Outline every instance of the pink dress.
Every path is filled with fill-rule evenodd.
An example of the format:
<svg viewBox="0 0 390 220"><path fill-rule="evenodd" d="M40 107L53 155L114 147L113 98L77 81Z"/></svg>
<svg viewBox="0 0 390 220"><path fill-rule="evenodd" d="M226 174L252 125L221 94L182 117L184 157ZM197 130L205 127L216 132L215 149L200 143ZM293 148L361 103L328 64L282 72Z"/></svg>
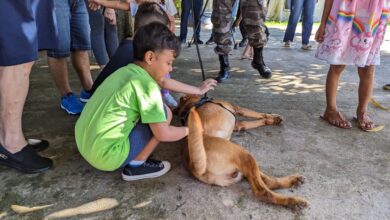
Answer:
<svg viewBox="0 0 390 220"><path fill-rule="evenodd" d="M316 53L316 57L329 63L335 65L353 65L361 67L380 64L380 47L383 41L386 29L386 25L389 19L389 12L390 0L334 0L330 14L327 21L325 34L323 43L319 44Z"/></svg>

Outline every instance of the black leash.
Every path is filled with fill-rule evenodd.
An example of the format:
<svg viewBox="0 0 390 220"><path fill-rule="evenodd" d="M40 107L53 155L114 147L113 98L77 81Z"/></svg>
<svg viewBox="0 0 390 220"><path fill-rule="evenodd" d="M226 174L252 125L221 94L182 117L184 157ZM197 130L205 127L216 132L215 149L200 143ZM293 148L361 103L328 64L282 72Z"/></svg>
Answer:
<svg viewBox="0 0 390 220"><path fill-rule="evenodd" d="M205 79L205 74L202 60L200 54L198 42L198 39L196 35L196 31L198 30L201 23L201 18L203 15L209 0L206 0L206 4L204 6L199 18L199 21L196 26L193 30L193 37L196 47L198 58L200 65L202 76L202 80L203 82L206 78ZM194 1L196 0L192 0L192 10L193 22L195 25L195 20L194 5ZM207 93L206 92L205 97L207 97Z"/></svg>

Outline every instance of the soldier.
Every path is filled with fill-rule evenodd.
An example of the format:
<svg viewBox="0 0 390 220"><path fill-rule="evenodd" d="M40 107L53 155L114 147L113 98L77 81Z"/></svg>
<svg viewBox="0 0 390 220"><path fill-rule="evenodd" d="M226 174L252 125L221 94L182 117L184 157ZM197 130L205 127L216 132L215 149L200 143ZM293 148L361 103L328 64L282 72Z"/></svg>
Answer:
<svg viewBox="0 0 390 220"><path fill-rule="evenodd" d="M270 78L272 74L271 70L265 64L263 60L263 48L267 42L266 26L264 24L266 13L266 1L262 0L241 0L242 20L245 28L248 33L249 44L254 48L254 57L252 63L252 67L256 69L263 78ZM231 50L232 41L231 36L232 19L231 15L232 5L234 0L213 0L213 6L212 21L213 25L214 41L217 45L214 50L218 54L220 63L220 69L219 76L215 79L221 83L228 79L230 76L228 55Z"/></svg>

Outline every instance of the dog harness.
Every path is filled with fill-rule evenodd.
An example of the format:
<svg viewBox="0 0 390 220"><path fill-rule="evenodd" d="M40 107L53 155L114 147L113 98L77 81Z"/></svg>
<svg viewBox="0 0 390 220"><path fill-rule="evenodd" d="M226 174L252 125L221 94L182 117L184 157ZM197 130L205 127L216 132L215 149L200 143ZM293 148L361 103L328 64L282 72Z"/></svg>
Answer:
<svg viewBox="0 0 390 220"><path fill-rule="evenodd" d="M197 108L196 109L207 103L212 103L218 105L229 112L236 118L235 114L230 110L220 103L213 102L213 98L211 98L204 96L206 97L203 97L197 102L192 106L190 107L188 111L184 112L183 113L179 115L180 120L183 126L187 120L189 114L189 110L193 107Z"/></svg>

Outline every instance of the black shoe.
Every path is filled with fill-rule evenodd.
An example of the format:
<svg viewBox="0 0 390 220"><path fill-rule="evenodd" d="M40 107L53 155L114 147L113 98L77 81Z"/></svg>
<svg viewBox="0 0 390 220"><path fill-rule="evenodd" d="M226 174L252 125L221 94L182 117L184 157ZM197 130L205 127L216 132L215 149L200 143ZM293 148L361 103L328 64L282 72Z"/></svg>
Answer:
<svg viewBox="0 0 390 220"><path fill-rule="evenodd" d="M390 84L387 84L383 86L383 89L388 90L390 90Z"/></svg>
<svg viewBox="0 0 390 220"><path fill-rule="evenodd" d="M141 166L135 167L131 167L128 165L125 166L122 173L122 179L126 181L131 181L144 179L149 178L155 178L163 175L169 171L171 166L169 162L167 161L161 161L153 159L148 158Z"/></svg>
<svg viewBox="0 0 390 220"><path fill-rule="evenodd" d="M211 35L208 41L207 39L206 45L210 45L214 44L214 37L212 36Z"/></svg>
<svg viewBox="0 0 390 220"><path fill-rule="evenodd" d="M248 41L248 39L247 38L243 38L239 43L239 47L245 47L247 45Z"/></svg>
<svg viewBox="0 0 390 220"><path fill-rule="evenodd" d="M198 39L197 42L198 46L199 45L205 44L204 43L202 40ZM195 45L195 40L194 43Z"/></svg>
<svg viewBox="0 0 390 220"><path fill-rule="evenodd" d="M272 77L272 73L271 69L266 66L263 59L263 55L262 53L263 49L262 47L260 48L254 48L254 55L252 63L251 62L252 67L256 69L262 77L267 79Z"/></svg>
<svg viewBox="0 0 390 220"><path fill-rule="evenodd" d="M37 152L40 152L48 148L49 146L49 142L45 140L33 139L27 139L28 144Z"/></svg>
<svg viewBox="0 0 390 220"><path fill-rule="evenodd" d="M14 154L11 153L4 148L5 147L0 146L0 165L4 165L18 170L25 173L36 173L43 172L51 168L53 164L52 160L48 158L42 157L36 153L36 149L35 151L29 144L20 151Z"/></svg>
<svg viewBox="0 0 390 220"><path fill-rule="evenodd" d="M220 69L219 75L214 79L218 81L218 83L222 83L227 80L230 76L229 67L230 69L228 55L219 55Z"/></svg>

